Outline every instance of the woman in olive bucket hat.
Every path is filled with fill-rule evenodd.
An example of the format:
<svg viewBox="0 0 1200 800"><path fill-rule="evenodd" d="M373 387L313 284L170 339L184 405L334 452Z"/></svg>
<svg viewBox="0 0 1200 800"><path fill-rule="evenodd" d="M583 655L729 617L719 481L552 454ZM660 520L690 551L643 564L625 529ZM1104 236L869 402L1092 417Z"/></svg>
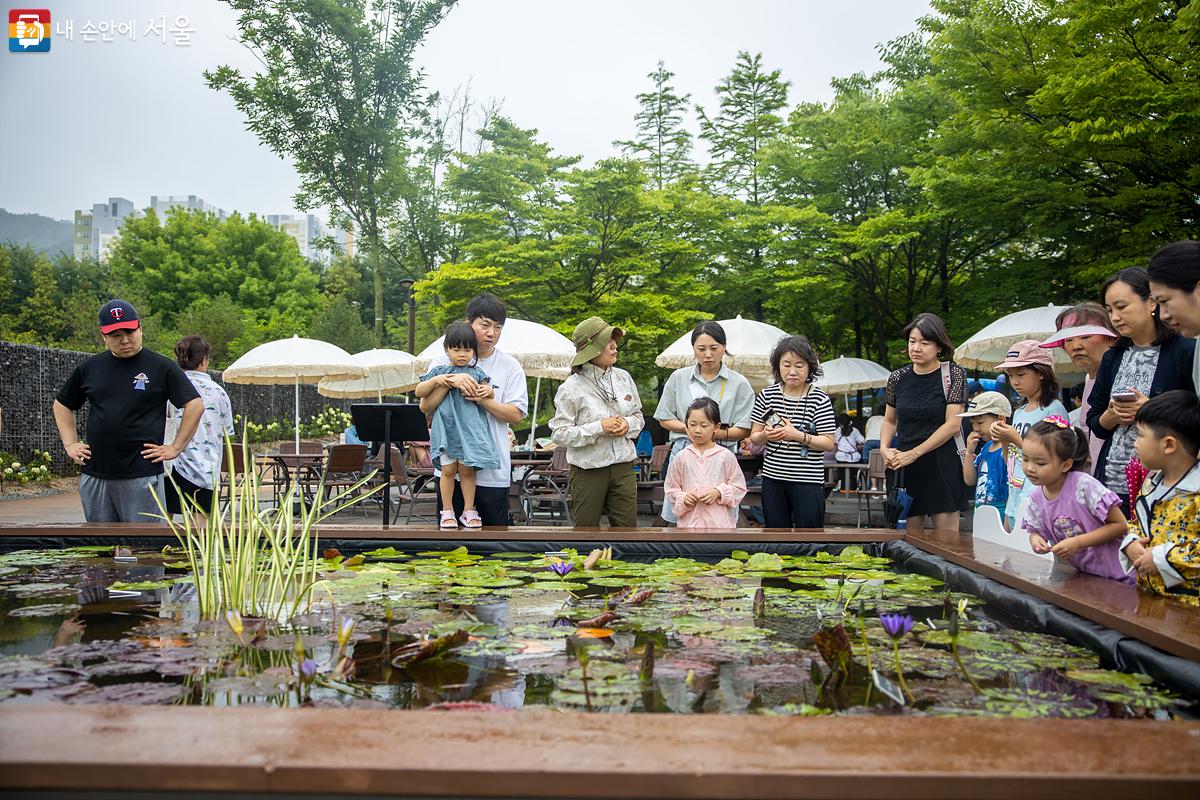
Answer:
<svg viewBox="0 0 1200 800"><path fill-rule="evenodd" d="M556 446L567 448L567 460L570 465L570 492L574 525L582 527L597 527L602 514L606 514L612 527L636 528L636 475L634 469L637 455L634 443L645 424L637 387L628 372L615 366L618 345L625 332L596 317L589 317L577 326L572 336L577 352L572 362L572 373L557 391L555 402L556 413L549 424Z"/></svg>

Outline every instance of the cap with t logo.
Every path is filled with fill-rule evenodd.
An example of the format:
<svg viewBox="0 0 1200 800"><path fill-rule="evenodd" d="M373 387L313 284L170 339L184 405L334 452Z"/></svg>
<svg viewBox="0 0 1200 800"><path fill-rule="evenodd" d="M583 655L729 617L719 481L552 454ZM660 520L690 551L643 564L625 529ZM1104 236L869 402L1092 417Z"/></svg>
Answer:
<svg viewBox="0 0 1200 800"><path fill-rule="evenodd" d="M123 300L115 299L105 304L100 310L99 317L100 332L107 334L117 330L133 330L138 328L140 324L137 312L131 304Z"/></svg>

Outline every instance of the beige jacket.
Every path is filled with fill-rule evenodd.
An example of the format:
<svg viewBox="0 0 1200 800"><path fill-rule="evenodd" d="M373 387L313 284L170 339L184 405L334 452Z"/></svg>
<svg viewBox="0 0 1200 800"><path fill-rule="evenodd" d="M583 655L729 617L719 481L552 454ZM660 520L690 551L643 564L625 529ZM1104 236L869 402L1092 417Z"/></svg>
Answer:
<svg viewBox="0 0 1200 800"><path fill-rule="evenodd" d="M627 371L616 367L604 371L587 362L560 386L555 398L556 413L549 423L555 445L567 448L568 464L585 469L592 469L637 460L635 442L644 426L640 397L635 383ZM600 421L611 416L624 417L629 429L625 436L617 437L604 433ZM614 399L604 396L610 392Z"/></svg>

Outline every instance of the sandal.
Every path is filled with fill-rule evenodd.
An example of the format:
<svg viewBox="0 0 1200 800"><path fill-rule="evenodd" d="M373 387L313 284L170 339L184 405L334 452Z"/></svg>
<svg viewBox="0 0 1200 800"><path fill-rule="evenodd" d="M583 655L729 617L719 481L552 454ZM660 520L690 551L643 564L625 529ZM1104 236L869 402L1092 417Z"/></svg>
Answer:
<svg viewBox="0 0 1200 800"><path fill-rule="evenodd" d="M457 529L458 525L453 510L439 511L439 529Z"/></svg>
<svg viewBox="0 0 1200 800"><path fill-rule="evenodd" d="M460 520L465 528L474 529L482 528L482 523L481 518L477 510L471 509L465 510Z"/></svg>

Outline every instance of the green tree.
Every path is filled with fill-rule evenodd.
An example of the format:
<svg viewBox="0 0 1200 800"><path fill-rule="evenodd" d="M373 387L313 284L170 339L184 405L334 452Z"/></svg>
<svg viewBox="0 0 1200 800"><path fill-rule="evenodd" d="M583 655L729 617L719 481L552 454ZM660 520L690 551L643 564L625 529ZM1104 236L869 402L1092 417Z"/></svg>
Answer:
<svg viewBox="0 0 1200 800"><path fill-rule="evenodd" d="M704 312L685 306L687 294L680 272L694 265L654 223L655 210L646 191L646 177L638 162L622 159L601 160L595 167L562 172L560 167L575 160L555 157L531 135L503 123L505 156L493 152L466 159L453 180L469 218L463 226L477 234L463 243L463 260L445 264L417 286L422 304L437 303L439 324L460 316L467 300L483 289L501 294L516 316L548 324L568 334L582 318L596 313L632 332L622 360L639 376L651 376L656 351ZM497 169L504 164L520 164L523 181L514 182L509 171ZM691 295L703 294L703 286L691 286Z"/></svg>
<svg viewBox="0 0 1200 800"><path fill-rule="evenodd" d="M247 313L227 294L222 293L214 297L204 296L196 298L176 317L175 326L182 336L201 335L210 345L210 364L212 369L221 369L241 355L243 351L233 351L233 345L243 334L247 325Z"/></svg>
<svg viewBox="0 0 1200 800"><path fill-rule="evenodd" d="M752 205L760 205L770 198L760 153L783 128L783 120L777 113L786 106L788 83L782 79L780 70L763 71L761 52L751 56L747 51L740 51L731 73L715 87L719 100L719 113L712 118L699 106L700 137L707 142L712 160L707 171L714 188L723 194L741 198Z"/></svg>
<svg viewBox="0 0 1200 800"><path fill-rule="evenodd" d="M678 95L670 82L674 75L660 59L655 70L647 75L654 84L654 90L636 95L641 109L634 117L637 131L636 138L615 143L628 156L636 158L642 162L658 190L662 190L666 184L677 182L695 170L696 166L691 160L691 148L692 136L685 126L685 115L690 107L690 94Z"/></svg>
<svg viewBox="0 0 1200 800"><path fill-rule="evenodd" d="M933 311L948 317L956 286L968 280L972 270L982 269L1024 230L1020 222L972 202L943 206L934 203L925 186L913 178L916 169L933 157L933 133L954 107L926 81L930 68L919 40L905 38L883 49L893 72L870 78L860 75L834 81L835 99L830 105L803 103L789 116L787 128L768 154L779 198L793 204L809 204L829 219L826 235L802 279L824 276L853 299L848 320L855 339L854 351L866 347L872 358L888 364L891 345L903 325L919 311ZM900 88L883 87L890 76Z"/></svg>
<svg viewBox="0 0 1200 800"><path fill-rule="evenodd" d="M363 324L358 307L344 297L336 297L326 302L322 310L316 317L308 336L312 338L332 343L351 353L361 352L373 348L373 335L371 329Z"/></svg>
<svg viewBox="0 0 1200 800"><path fill-rule="evenodd" d="M292 160L302 180L295 204L304 210L327 204L353 222L371 257L374 290L374 338L379 345L384 333L384 283L383 240L398 211L403 175L396 174L407 159L413 117L426 104L420 71L413 67L413 54L428 33L452 7L455 0L225 0L239 14L239 37L265 67L261 73L248 77L227 64L205 73L210 88L229 92L251 129L271 150Z"/></svg>
<svg viewBox="0 0 1200 800"><path fill-rule="evenodd" d="M222 222L213 215L173 209L162 224L152 210L140 218L126 220L110 252L109 262L115 278L144 305L143 314L159 315L164 329L175 329L177 317L198 300L224 295L266 329L279 330L284 335L306 332L313 313L319 308L318 277L299 252L293 238L256 217L244 218L235 213Z"/></svg>
<svg viewBox="0 0 1200 800"><path fill-rule="evenodd" d="M1024 246L1046 273L1070 277L1076 285L1090 287L1118 267L1139 263L1161 242L1196 236L1200 210L1200 80L1200 3L1169 0L1032 0L1025 2L934 0L936 14L921 21L936 72L935 87L955 103L954 113L938 128L937 140L952 144L952 149L929 163L922 179L942 205L967 196L1003 213L1015 204L1028 225Z"/></svg>
<svg viewBox="0 0 1200 800"><path fill-rule="evenodd" d="M24 304L18 319L20 327L41 341L48 344L58 342L63 336L66 326L59 286L55 275L54 266L46 256L38 255L34 262L31 279L32 291Z"/></svg>

